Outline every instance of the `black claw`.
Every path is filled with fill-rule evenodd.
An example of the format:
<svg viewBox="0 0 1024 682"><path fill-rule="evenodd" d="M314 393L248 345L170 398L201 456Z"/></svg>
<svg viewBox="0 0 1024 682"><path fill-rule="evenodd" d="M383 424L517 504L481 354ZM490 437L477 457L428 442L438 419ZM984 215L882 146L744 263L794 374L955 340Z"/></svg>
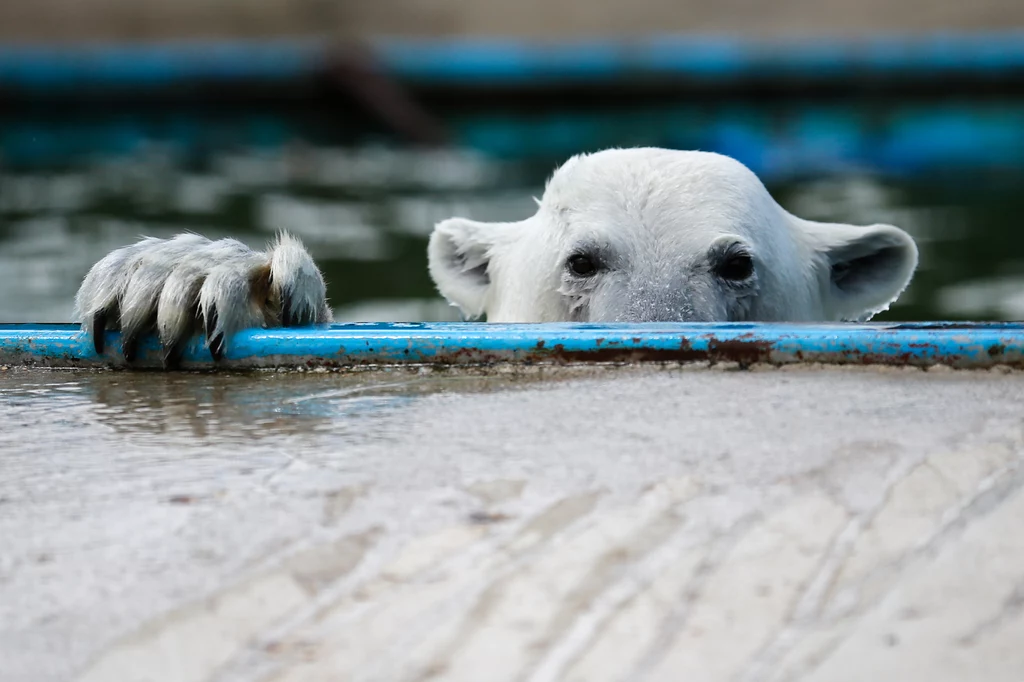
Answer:
<svg viewBox="0 0 1024 682"><path fill-rule="evenodd" d="M224 351L224 338L223 333L219 333L214 337L214 332L217 326L218 320L218 315L216 307L211 306L205 320L205 331L209 350L215 362L222 358Z"/></svg>
<svg viewBox="0 0 1024 682"><path fill-rule="evenodd" d="M210 340L209 348L214 361L218 361L222 359L224 352L224 334L218 334L217 336Z"/></svg>
<svg viewBox="0 0 1024 682"><path fill-rule="evenodd" d="M163 366L165 370L172 370L178 368L184 351L184 344L179 342L165 348L163 355Z"/></svg>
<svg viewBox="0 0 1024 682"><path fill-rule="evenodd" d="M208 340L211 339L216 328L218 320L218 314L215 306L211 306L205 318L205 333Z"/></svg>
<svg viewBox="0 0 1024 682"><path fill-rule="evenodd" d="M292 313L292 303L290 295L284 293L281 303L282 307L281 320L283 327L287 327L292 326L294 319Z"/></svg>
<svg viewBox="0 0 1024 682"><path fill-rule="evenodd" d="M93 339L95 351L97 355L103 355L105 346L105 335L107 314L104 310L94 314L92 321L92 326L91 331Z"/></svg>
<svg viewBox="0 0 1024 682"><path fill-rule="evenodd" d="M134 362L137 356L138 344L138 337L133 334L122 335L122 351L126 362L130 364Z"/></svg>

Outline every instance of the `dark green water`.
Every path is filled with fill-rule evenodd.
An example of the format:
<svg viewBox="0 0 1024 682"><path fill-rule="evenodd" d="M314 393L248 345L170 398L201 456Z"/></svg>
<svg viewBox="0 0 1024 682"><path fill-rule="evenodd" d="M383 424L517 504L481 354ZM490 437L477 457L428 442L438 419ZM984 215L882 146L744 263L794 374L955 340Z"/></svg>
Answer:
<svg viewBox="0 0 1024 682"><path fill-rule="evenodd" d="M340 320L455 320L455 312L437 298L426 269L425 240L436 220L455 215L494 220L518 219L531 214L552 163L498 163L467 153L428 154L373 147L329 147L291 144L269 151L213 151L198 160L182 161L155 148L109 159L95 159L31 169L0 169L0 322L69 320L74 292L90 265L112 249L145 235L166 236L188 229L213 237L233 235L252 245L261 245L282 227L300 235L326 273L331 301ZM912 286L882 319L1015 319L1024 317L1024 240L1018 235L1024 208L1024 182L1007 175L887 181L869 174L850 173L768 185L781 204L802 217L860 223L887 222L908 230L920 243L923 262Z"/></svg>

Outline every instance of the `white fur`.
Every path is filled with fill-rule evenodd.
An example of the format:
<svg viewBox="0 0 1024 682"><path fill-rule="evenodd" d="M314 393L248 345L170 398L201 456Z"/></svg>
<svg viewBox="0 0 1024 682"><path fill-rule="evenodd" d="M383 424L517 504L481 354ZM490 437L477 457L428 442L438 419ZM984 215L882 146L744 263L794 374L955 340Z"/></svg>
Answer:
<svg viewBox="0 0 1024 682"><path fill-rule="evenodd" d="M888 307L909 283L917 264L917 248L908 234L894 227L822 224L796 218L778 205L753 173L735 160L713 153L642 148L599 152L570 158L550 179L536 214L516 223L481 223L454 217L436 225L428 248L430 272L442 295L471 318L485 315L490 322L613 321L714 321L737 320L792 321L862 320ZM753 257L755 275L740 284L719 277L722 254L739 250ZM567 271L567 258L580 251L599 256L603 266L597 275L583 280Z"/></svg>
<svg viewBox="0 0 1024 682"><path fill-rule="evenodd" d="M331 312L326 303L326 286L321 273L308 253L298 239L286 233L281 233L271 250L271 264L272 280L276 294L282 305L282 315L286 326L311 324L321 320L330 320Z"/></svg>
<svg viewBox="0 0 1024 682"><path fill-rule="evenodd" d="M290 326L331 322L323 277L298 239L282 233L267 251L255 251L234 239L211 241L195 234L183 234L167 240L149 238L112 252L95 264L85 278L76 297L76 317L91 336L101 351L105 328L121 328L124 352L129 359L134 355L134 345L141 335L156 330L165 352L165 361L174 360L190 337L204 327L208 333L206 343L217 358L224 351L232 334L244 328L275 326L285 321ZM252 285L260 277L269 273L267 292L255 292Z"/></svg>
<svg viewBox="0 0 1024 682"><path fill-rule="evenodd" d="M87 274L76 295L75 308L75 316L84 322L91 321L94 315L105 310L114 310L124 295L124 291L142 253L163 241L155 238L145 238L135 244L120 248L110 253L94 265Z"/></svg>
<svg viewBox="0 0 1024 682"><path fill-rule="evenodd" d="M157 328L161 344L166 348L171 348L187 339L201 316L197 317L199 310L200 292L211 270L221 263L239 261L252 251L238 240L223 239L209 243L176 262L164 282L157 305Z"/></svg>
<svg viewBox="0 0 1024 682"><path fill-rule="evenodd" d="M169 275L173 272L175 265L191 253L208 244L208 240L200 236L192 234L183 234L166 241L157 242L146 248L139 251L137 258L133 261L134 268L129 277L119 304L120 312L120 325L124 339L135 339L144 333L156 311L157 303Z"/></svg>
<svg viewBox="0 0 1024 682"><path fill-rule="evenodd" d="M248 252L228 259L213 266L208 272L199 292L199 310L207 331L207 345L212 346L219 338L225 340L241 329L268 326L259 302L250 295L250 283L260 268L267 266L267 254Z"/></svg>

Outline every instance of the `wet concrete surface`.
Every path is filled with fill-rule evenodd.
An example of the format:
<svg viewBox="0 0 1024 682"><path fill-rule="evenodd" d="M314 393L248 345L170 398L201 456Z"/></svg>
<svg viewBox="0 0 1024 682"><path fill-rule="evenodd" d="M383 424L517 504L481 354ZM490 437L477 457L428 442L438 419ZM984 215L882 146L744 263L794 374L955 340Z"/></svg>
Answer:
<svg viewBox="0 0 1024 682"><path fill-rule="evenodd" d="M388 680L1020 680L1024 675L1024 573L1024 426L1022 373L800 368L742 371L672 368L539 369L476 374L409 370L353 373L181 374L10 370L0 371L0 677L4 682L93 681Z"/></svg>

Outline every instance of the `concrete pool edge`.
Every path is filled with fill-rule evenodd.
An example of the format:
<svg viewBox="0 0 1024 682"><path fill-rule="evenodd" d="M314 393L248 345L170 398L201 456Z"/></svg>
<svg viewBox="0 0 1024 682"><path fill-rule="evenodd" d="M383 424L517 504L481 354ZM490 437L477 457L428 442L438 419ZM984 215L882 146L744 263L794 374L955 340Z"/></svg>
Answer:
<svg viewBox="0 0 1024 682"><path fill-rule="evenodd" d="M181 369L331 368L416 365L454 366L562 364L721 363L785 365L804 364L930 367L940 365L961 369L1024 368L1024 323L927 322L920 323L822 324L726 323L579 324L389 323L340 324L314 328L247 330L234 336L223 359L215 363L198 336L185 351ZM120 353L119 332L107 331L105 354L97 356L90 339L72 324L0 324L0 365L69 368L127 367ZM162 368L160 348L153 337L142 342L134 369Z"/></svg>

